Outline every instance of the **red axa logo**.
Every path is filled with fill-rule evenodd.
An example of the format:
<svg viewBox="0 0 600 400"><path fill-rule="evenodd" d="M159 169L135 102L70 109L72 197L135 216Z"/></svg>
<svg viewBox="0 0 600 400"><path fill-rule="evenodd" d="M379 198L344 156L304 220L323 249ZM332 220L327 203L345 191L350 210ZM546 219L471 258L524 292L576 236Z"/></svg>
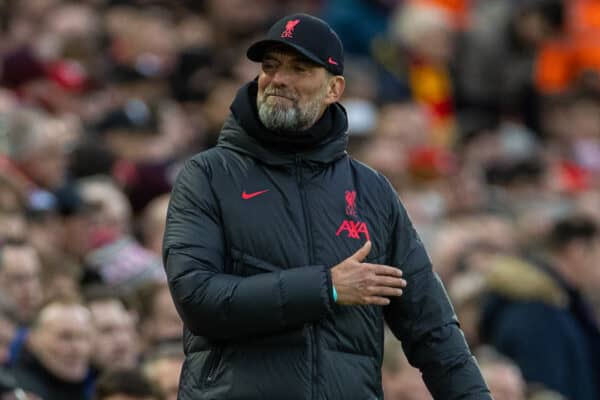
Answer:
<svg viewBox="0 0 600 400"><path fill-rule="evenodd" d="M296 26L300 23L300 19L294 19L296 20L291 20L286 23L286 25L285 30L281 33L281 37L284 38L292 38L293 36L293 32Z"/></svg>
<svg viewBox="0 0 600 400"><path fill-rule="evenodd" d="M360 239L360 233L364 234L365 238L368 240L370 240L369 232L365 222L356 221L348 220L344 220L341 225L336 232L336 236L340 236L343 231L347 232L347 237L355 239Z"/></svg>

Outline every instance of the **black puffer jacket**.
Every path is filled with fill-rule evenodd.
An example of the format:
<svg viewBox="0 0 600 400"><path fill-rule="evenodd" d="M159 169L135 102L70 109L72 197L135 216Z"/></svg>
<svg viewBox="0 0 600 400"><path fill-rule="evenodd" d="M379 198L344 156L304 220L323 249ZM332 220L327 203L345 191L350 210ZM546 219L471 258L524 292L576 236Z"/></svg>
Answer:
<svg viewBox="0 0 600 400"><path fill-rule="evenodd" d="M432 270L429 259L393 189L383 176L346 155L346 115L340 105L332 108L334 131L326 143L300 154L279 154L268 150L245 132L232 115L225 124L217 147L199 154L187 162L176 183L169 208L164 245L164 261L173 298L186 327L185 341L186 359L183 368L179 400L221 399L266 400L326 399L363 400L383 399L380 372L382 360L384 318L402 342L410 361L423 371L425 381L436 399L491 399L469 351L441 283ZM357 251L368 237L373 245L367 261L397 266L402 269L408 284L403 296L388 306L337 306L332 301L329 269Z"/></svg>

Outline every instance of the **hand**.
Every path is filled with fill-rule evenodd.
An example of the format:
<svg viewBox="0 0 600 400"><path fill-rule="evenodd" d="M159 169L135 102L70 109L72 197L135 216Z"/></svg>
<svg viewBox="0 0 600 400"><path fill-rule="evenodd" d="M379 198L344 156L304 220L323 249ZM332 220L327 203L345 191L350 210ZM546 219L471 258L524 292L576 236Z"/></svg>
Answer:
<svg viewBox="0 0 600 400"><path fill-rule="evenodd" d="M337 291L337 303L345 305L355 305L359 304L366 305L370 304L379 305L386 305L390 303L389 296L402 296L402 290L406 285L406 281L401 279L402 271L395 267L377 264L365 263L361 262L367 257L371 249L371 242L367 241L357 252L342 262L331 269L332 283Z"/></svg>

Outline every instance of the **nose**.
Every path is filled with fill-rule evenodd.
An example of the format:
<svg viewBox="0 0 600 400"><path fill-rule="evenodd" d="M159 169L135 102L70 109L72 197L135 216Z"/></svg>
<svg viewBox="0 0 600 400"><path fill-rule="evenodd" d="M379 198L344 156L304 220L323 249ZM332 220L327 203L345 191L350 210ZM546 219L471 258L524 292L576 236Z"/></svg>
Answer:
<svg viewBox="0 0 600 400"><path fill-rule="evenodd" d="M271 79L271 83L279 87L284 87L289 85L289 83L291 75L288 69L287 68L283 68L279 67L273 74Z"/></svg>
<svg viewBox="0 0 600 400"><path fill-rule="evenodd" d="M117 333L114 340L118 347L130 347L132 340L131 341L132 336L129 331L125 330L127 329L123 329Z"/></svg>

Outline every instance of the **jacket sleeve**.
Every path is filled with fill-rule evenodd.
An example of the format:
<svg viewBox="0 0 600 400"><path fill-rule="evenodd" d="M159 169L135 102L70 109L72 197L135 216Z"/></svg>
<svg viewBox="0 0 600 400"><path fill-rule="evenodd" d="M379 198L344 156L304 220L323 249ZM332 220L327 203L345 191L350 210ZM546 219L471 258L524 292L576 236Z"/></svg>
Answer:
<svg viewBox="0 0 600 400"><path fill-rule="evenodd" d="M185 325L193 334L214 339L225 339L275 333L284 329L320 319L329 311L331 306L328 288L331 284L329 274L324 266L308 266L245 277L226 274L224 267L225 244L219 205L213 192L206 172L195 160L188 162L178 177L172 192L168 212L163 247L163 259L172 296L177 309Z"/></svg>
<svg viewBox="0 0 600 400"><path fill-rule="evenodd" d="M391 213L392 219L391 252L389 265L394 265L402 269L407 285L402 296L398 298L393 298L390 304L384 308L384 315L387 323L394 334L402 343L403 348L410 363L421 371L424 381L434 399L459 400L487 400L492 398L476 363L469 350L448 297L440 279L433 271L428 255L394 190L390 186L390 191L393 197Z"/></svg>

